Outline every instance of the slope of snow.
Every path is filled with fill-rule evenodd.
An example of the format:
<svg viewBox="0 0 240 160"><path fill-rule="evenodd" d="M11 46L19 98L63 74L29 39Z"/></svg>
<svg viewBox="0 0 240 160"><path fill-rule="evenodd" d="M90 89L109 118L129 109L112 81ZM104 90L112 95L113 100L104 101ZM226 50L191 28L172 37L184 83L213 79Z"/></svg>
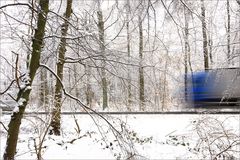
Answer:
<svg viewBox="0 0 240 160"><path fill-rule="evenodd" d="M210 159L220 152L231 143L235 141L239 143L240 127L240 116L232 115L136 115L104 116L119 132L119 136L113 131L105 121L96 116L91 117L87 115L75 115L75 121L72 115L62 115L62 135L58 137L47 135L43 143L42 155L43 159L125 159L129 157L134 156L140 159ZM46 116L37 116L25 117L22 126L17 149L16 159L36 159L36 154L34 144L38 144L39 140L39 135L43 136L45 130L43 124L49 120ZM6 140L6 133L1 126L1 158L3 154ZM228 154L236 158L240 158L240 154L235 151L239 151L240 147L239 144L230 149L234 151L227 151ZM9 115L3 115L1 119L6 125L9 119ZM203 140L205 134L210 143L207 147ZM221 139L221 144L223 148L216 148L217 144L214 143ZM212 137L207 133L211 133Z"/></svg>

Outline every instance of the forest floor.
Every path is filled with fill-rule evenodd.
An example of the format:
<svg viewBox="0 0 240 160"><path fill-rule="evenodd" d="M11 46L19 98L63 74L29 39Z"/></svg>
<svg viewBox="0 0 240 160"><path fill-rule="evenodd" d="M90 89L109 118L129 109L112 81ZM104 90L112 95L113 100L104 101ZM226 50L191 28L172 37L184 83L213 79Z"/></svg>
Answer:
<svg viewBox="0 0 240 160"><path fill-rule="evenodd" d="M48 135L46 131L49 127L49 115L29 115L25 116L22 122L17 148L16 159L36 159L36 156L39 151L39 144L41 144L41 155L43 159L125 159L135 157L142 159L212 159L216 157L221 158L240 158L240 115L212 115L205 114L201 115L118 115L110 116L104 115L105 120L95 115L91 116L87 115L62 115L62 135L58 136ZM6 131L1 125L0 154L1 158L4 151L7 135ZM2 115L1 121L7 126L11 115Z"/></svg>

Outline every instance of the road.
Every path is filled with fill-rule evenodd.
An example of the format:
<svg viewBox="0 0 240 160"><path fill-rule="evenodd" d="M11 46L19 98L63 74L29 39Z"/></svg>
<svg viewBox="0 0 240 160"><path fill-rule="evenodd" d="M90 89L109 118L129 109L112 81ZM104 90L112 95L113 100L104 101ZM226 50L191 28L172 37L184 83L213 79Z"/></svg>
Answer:
<svg viewBox="0 0 240 160"><path fill-rule="evenodd" d="M162 112L156 111L158 112L154 112L148 111L150 112L96 112L98 113L97 114L108 115L138 115L145 114L149 115L164 114L164 115L171 114L191 114L222 114L220 115L229 114L235 114L240 115L240 110L229 111L213 110L204 110L200 111L196 110L194 111L166 111ZM96 114L97 113L92 112L76 112L68 111L64 111L60 114L64 115L81 114ZM24 114L28 115L32 115L32 114L36 115L36 114L40 115L45 114L52 114L49 112L44 112L38 111L40 112L25 112ZM7 111L3 111L2 114L11 114L11 112Z"/></svg>

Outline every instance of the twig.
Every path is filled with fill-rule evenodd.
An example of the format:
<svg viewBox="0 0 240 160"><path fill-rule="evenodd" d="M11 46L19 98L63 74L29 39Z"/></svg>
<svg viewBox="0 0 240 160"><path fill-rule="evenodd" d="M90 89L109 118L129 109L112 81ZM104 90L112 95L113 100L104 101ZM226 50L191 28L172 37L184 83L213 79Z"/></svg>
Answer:
<svg viewBox="0 0 240 160"><path fill-rule="evenodd" d="M8 130L6 126L4 125L2 121L0 121L0 123L7 132L8 132Z"/></svg>
<svg viewBox="0 0 240 160"><path fill-rule="evenodd" d="M15 69L15 77L18 88L21 89L20 87L18 75L18 66L19 54L15 52L12 51L12 54L13 52L16 56Z"/></svg>

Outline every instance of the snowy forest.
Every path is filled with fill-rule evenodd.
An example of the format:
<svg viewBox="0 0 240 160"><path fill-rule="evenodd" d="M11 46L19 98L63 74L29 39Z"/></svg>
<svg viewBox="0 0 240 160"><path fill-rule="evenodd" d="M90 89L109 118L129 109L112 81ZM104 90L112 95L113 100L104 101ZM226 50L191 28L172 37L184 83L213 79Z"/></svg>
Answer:
<svg viewBox="0 0 240 160"><path fill-rule="evenodd" d="M12 108L11 115L3 115L1 119L1 131L0 156L7 160L17 158L16 155L26 159L50 159L55 157L46 152L48 147L56 143L64 149L84 138L90 139L98 134L93 144L97 143L105 146L104 150L111 150L111 156L107 159L147 159L148 155L140 155L134 147L135 142L142 149L145 144L149 145L155 143L154 137L150 135L142 137L136 131L129 128L128 123L117 117L108 117L97 112L165 112L182 109L186 107L184 100L184 88L187 74L210 69L240 67L240 0L234 0L107 0L0 0L0 101ZM185 136L168 134L168 142L159 142L155 145L171 144L176 147L186 147L191 154L186 154L185 158L215 159L222 158L239 158L239 152L235 147L240 148L240 130L239 126L240 117L231 116L222 118L204 117L191 121L197 134L201 138L192 141L200 145L190 146L194 144ZM137 126L147 122L140 117L139 121L131 122ZM89 116L74 115L74 112L88 112ZM236 132L228 130L224 125L225 122L234 128ZM84 129L91 125L98 127L93 131ZM35 116L26 116L25 112L35 112ZM71 113L70 117L62 116L61 112ZM148 121L153 125L158 125L157 121ZM67 159L79 158L80 157L66 157L61 157ZM106 159L106 155L94 158ZM91 122L82 123L87 119L92 119ZM19 145L24 146L21 150L17 149ZM85 152L82 146L77 152L81 151ZM38 115L38 111L46 114ZM28 140L20 140L25 136ZM58 154L57 148L53 153ZM172 121L179 121L171 117ZM235 120L228 123L231 118ZM208 134L206 141L203 139ZM58 138L64 136L65 134L65 139ZM208 124L207 128L202 124ZM102 152L97 150L98 155ZM204 134L202 128L206 129ZM109 139L108 134L112 134ZM151 158L155 158L153 153Z"/></svg>

